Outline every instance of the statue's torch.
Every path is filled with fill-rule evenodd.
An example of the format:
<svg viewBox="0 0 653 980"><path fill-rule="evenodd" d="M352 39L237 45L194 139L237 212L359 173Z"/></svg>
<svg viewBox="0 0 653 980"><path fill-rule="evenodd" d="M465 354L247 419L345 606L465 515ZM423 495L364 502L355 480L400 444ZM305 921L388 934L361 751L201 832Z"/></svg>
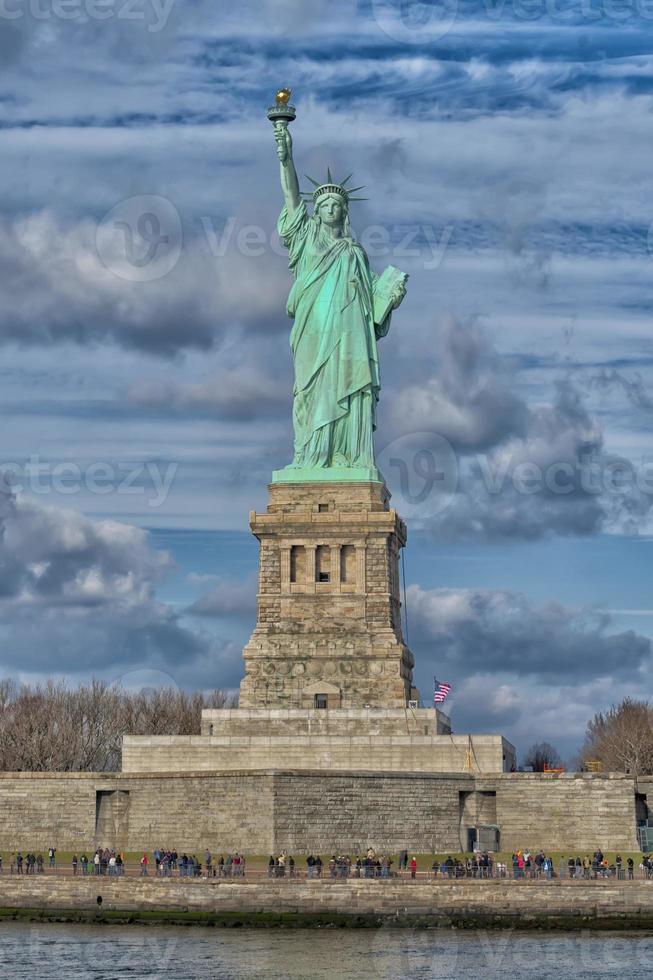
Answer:
<svg viewBox="0 0 653 980"><path fill-rule="evenodd" d="M277 92L275 104L267 109L267 116L275 125L280 122L287 124L296 118L296 108L288 103L292 93L291 88L282 88Z"/></svg>

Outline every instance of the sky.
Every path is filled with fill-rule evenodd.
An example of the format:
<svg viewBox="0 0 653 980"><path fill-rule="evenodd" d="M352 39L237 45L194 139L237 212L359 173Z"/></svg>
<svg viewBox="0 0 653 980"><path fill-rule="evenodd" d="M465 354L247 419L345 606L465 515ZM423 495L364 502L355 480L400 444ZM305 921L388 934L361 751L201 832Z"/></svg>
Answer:
<svg viewBox="0 0 653 980"><path fill-rule="evenodd" d="M410 273L407 296L379 350L383 384L376 437L377 456L410 535L405 555L407 634L423 699L430 703L434 675L454 685L447 705L456 732L501 732L523 751L546 739L571 761L592 715L627 696L651 696L653 500L653 243L650 136L653 107L653 0L330 0L247 0L227 7L212 0L4 0L0 5L0 408L3 420L0 448L0 675L28 682L56 675L76 683L94 676L122 684L236 689L242 674L241 653L255 620L257 545L248 530L248 512L265 508L269 475L290 459L292 369L285 304L291 280L275 224L282 203L274 138L265 112L280 84L292 86L294 154L300 176L354 175L369 200L352 205L351 228L378 272L391 263Z"/></svg>

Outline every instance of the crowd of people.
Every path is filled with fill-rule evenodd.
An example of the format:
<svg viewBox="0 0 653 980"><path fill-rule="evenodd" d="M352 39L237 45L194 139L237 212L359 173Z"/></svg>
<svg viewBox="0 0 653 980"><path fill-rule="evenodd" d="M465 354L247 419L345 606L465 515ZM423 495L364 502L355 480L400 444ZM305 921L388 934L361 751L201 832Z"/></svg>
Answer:
<svg viewBox="0 0 653 980"><path fill-rule="evenodd" d="M555 859L541 850L533 855L528 849L517 849L508 862L488 851L478 852L466 858L457 857L435 858L430 867L430 872L423 868L419 871L417 858L405 849L400 852L396 867L392 857L369 848L364 855L333 854L325 859L311 852L305 859L305 867L298 868L295 857L283 851L277 855L270 855L267 865L268 878L296 878L341 880L351 878L422 878L426 875L436 879L489 878L595 880L601 878L632 880L636 877L653 878L653 855L645 855L637 862L631 855L624 859L618 854L610 862L599 847L591 856L560 856ZM202 856L156 847L151 858L145 851L138 862L141 876L197 878L244 878L247 864L245 856L237 852L215 856L207 848ZM90 856L85 852L73 854L70 865L73 876L122 877L126 870L125 854L115 849L97 848ZM45 874L46 860L41 853L18 851L11 855L11 874L24 875ZM57 870L56 848L47 851L47 866L52 872ZM3 869L2 858L0 854L0 875Z"/></svg>
<svg viewBox="0 0 653 980"><path fill-rule="evenodd" d="M114 850L98 848L90 857L84 852L78 857L77 853L73 854L71 861L72 872L75 877L79 872L82 876L93 875L120 876L124 874L125 864L124 855ZM41 854L36 855L30 852L24 855L19 851L12 855L10 869L12 874L24 875L45 873L45 861ZM52 871L57 871L56 856L56 850L52 847L48 852L48 866ZM2 870L2 860L0 856L0 873Z"/></svg>
<svg viewBox="0 0 653 980"><path fill-rule="evenodd" d="M170 877L176 872L179 877L214 877L241 877L245 876L246 858L238 852L226 854L221 854L216 860L208 848L204 853L203 861L194 854L189 855L184 852L180 856L176 850L169 850L157 848L153 851L154 872L157 877ZM149 857L145 851L140 860L140 870L141 876L147 876L149 872Z"/></svg>
<svg viewBox="0 0 653 980"><path fill-rule="evenodd" d="M476 878L553 879L553 878L595 880L599 878L613 878L634 880L637 867L646 878L653 878L653 855L644 855L636 867L635 859L629 857L625 860L619 855L610 863L599 848L590 856L560 857L556 866L554 858L541 850L535 856L527 849L513 852L510 864L497 859L491 852L479 852L463 861L458 858L449 857L444 861L433 861L432 870L434 877L449 878L471 877Z"/></svg>

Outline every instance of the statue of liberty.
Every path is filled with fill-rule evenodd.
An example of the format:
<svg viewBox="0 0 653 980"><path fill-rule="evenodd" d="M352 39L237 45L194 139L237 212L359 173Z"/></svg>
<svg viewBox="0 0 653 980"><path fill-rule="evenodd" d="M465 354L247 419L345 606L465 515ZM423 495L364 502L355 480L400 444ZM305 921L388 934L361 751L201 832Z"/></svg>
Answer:
<svg viewBox="0 0 653 980"><path fill-rule="evenodd" d="M406 275L390 266L381 278L372 271L364 248L351 237L349 225L349 205L357 188L346 189L351 176L339 183L332 179L330 169L325 183L308 178L315 187L309 195L300 193L288 123L295 116L292 107L286 106L289 90L282 90L277 98L278 113L267 113L273 121L285 203L278 222L279 235L289 252L289 265L295 280L288 299L287 312L294 321L290 336L295 372L293 414L294 436L294 457L291 465L273 475L274 482L313 480L381 480L374 460L373 437L376 407L381 387L376 341L388 333L392 312L404 299ZM313 214L309 214L304 197L312 198ZM284 116L284 106L294 114Z"/></svg>

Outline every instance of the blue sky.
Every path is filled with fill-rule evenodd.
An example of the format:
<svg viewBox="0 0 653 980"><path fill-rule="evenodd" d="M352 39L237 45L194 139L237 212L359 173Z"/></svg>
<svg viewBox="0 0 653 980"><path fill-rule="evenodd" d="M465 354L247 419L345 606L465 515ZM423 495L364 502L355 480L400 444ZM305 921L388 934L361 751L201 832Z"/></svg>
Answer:
<svg viewBox="0 0 653 980"><path fill-rule="evenodd" d="M653 108L653 3L643 0L445 0L441 3L251 0L224 9L206 0L7 1L0 13L1 211L0 215L2 467L6 473L0 545L0 672L26 680L55 675L237 688L242 647L253 624L257 545L248 533L248 511L264 508L268 476L290 458L292 372L284 307L290 278L274 229L281 202L275 148L265 111L278 84L291 84L298 115L293 131L299 174L355 173L369 200L352 207L352 227L379 272L390 262L410 272L409 294L380 347L383 387L376 446L397 507L410 524L406 559L408 632L424 697L429 698L434 671L455 685L450 704L455 731L501 731L523 748L544 737L573 754L590 716L625 695L651 694L653 439L653 247L649 138ZM434 458L445 477L429 487L413 466ZM402 487L398 458L412 475Z"/></svg>

